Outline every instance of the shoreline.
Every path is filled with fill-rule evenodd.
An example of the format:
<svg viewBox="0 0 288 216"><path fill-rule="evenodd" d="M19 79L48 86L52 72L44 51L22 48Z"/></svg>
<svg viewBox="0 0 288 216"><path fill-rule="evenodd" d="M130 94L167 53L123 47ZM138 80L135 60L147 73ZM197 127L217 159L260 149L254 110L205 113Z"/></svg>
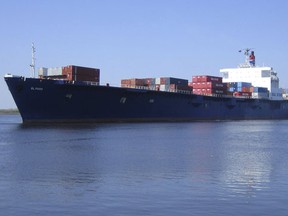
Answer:
<svg viewBox="0 0 288 216"><path fill-rule="evenodd" d="M19 113L18 109L0 109L0 115L16 114L20 114Z"/></svg>

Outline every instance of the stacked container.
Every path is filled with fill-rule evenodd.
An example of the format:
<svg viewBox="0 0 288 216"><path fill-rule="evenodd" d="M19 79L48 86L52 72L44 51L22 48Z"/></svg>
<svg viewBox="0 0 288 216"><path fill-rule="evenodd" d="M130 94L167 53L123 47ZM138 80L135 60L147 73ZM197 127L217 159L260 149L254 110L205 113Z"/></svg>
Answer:
<svg viewBox="0 0 288 216"><path fill-rule="evenodd" d="M188 89L188 80L184 79L175 78L171 77L163 77L156 79L156 85L160 85L160 90L163 91L169 91L184 90L185 88ZM160 80L160 84L159 82Z"/></svg>
<svg viewBox="0 0 288 216"><path fill-rule="evenodd" d="M269 97L269 92L268 88L262 87L251 87L252 90L253 88L252 93L252 98L264 98L268 99Z"/></svg>
<svg viewBox="0 0 288 216"><path fill-rule="evenodd" d="M228 91L231 92L251 92L251 90L252 84L247 82L229 82L231 83L227 83Z"/></svg>
<svg viewBox="0 0 288 216"><path fill-rule="evenodd" d="M163 77L159 78L152 78L134 79L136 78L128 79L122 79L121 82L121 87L134 88L139 88L143 87L151 90L170 91L176 91L180 90L187 91L192 91L192 88L188 86L188 80L176 78L168 77Z"/></svg>
<svg viewBox="0 0 288 216"><path fill-rule="evenodd" d="M212 76L193 76L192 79L192 83L189 83L189 85L193 87L193 93L196 94L220 94L222 95L227 93L227 85L226 83L222 83L222 77Z"/></svg>
<svg viewBox="0 0 288 216"><path fill-rule="evenodd" d="M40 78L59 79L61 79L73 81L88 81L95 82L99 84L100 78L100 70L95 68L82 67L73 65L69 65L71 66L60 67L46 68L39 68L38 73Z"/></svg>
<svg viewBox="0 0 288 216"><path fill-rule="evenodd" d="M58 67L46 68L42 67L38 69L38 73L39 77L43 78L48 77L54 78L57 77L61 77L62 75L62 67Z"/></svg>
<svg viewBox="0 0 288 216"><path fill-rule="evenodd" d="M235 96L251 97L252 96L253 88L251 83L245 82L229 82L231 83L227 83L228 94Z"/></svg>
<svg viewBox="0 0 288 216"><path fill-rule="evenodd" d="M71 66L62 67L62 75L66 76L67 80L80 81L88 81L95 82L99 83L100 79L100 70L95 68L82 67L78 66L70 65Z"/></svg>
<svg viewBox="0 0 288 216"><path fill-rule="evenodd" d="M133 88L140 87L144 87L142 86L148 87L149 85L149 83L154 82L149 78L145 78L141 79L137 78L133 78L129 79L122 79L121 82L121 87Z"/></svg>

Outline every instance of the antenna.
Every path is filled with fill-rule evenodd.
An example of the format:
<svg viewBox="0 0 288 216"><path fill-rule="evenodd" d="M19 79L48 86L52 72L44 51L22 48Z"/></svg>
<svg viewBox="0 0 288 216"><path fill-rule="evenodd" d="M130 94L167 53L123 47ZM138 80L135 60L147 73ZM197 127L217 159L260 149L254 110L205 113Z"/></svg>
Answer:
<svg viewBox="0 0 288 216"><path fill-rule="evenodd" d="M249 56L250 56L250 51L254 52L251 50L253 49L254 51L254 48L246 48L238 51L240 52L244 52L245 58L245 63L240 65L240 67L251 67L251 64ZM255 56L254 58L254 66L255 64Z"/></svg>
<svg viewBox="0 0 288 216"><path fill-rule="evenodd" d="M33 78L35 78L35 59L36 61L35 54L36 50L33 42L32 44L32 63L30 65L33 75Z"/></svg>

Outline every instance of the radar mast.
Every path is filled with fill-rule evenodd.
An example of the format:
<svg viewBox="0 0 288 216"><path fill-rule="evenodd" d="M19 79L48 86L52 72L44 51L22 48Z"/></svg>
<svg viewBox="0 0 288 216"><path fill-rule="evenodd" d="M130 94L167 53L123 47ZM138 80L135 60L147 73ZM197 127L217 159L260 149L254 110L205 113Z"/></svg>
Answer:
<svg viewBox="0 0 288 216"><path fill-rule="evenodd" d="M245 62L239 65L240 68L255 67L255 60L254 51L252 49L254 48L247 48L245 49L239 50L239 52L244 52L245 60Z"/></svg>
<svg viewBox="0 0 288 216"><path fill-rule="evenodd" d="M32 61L30 65L32 73L32 77L35 78L35 59L36 61L35 54L36 50L33 42L32 44Z"/></svg>

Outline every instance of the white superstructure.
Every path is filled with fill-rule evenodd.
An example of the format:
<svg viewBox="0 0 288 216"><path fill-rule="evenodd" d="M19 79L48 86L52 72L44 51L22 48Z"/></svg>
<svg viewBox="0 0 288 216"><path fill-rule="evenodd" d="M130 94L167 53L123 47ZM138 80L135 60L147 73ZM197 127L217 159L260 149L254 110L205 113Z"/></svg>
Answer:
<svg viewBox="0 0 288 216"><path fill-rule="evenodd" d="M272 100L281 100L283 99L282 94L282 90L279 86L279 78L277 77L277 73L274 71L272 67L263 67L255 66L255 58L254 53L252 50L253 54L254 60L253 64L249 58L249 54L251 57L250 50L251 49L244 49L245 53L246 59L245 63L241 64L236 68L230 68L220 69L220 73L221 73L223 78L223 82L227 83L238 82L247 82L252 84L252 86L257 87L264 87L268 89L269 91L269 98Z"/></svg>

